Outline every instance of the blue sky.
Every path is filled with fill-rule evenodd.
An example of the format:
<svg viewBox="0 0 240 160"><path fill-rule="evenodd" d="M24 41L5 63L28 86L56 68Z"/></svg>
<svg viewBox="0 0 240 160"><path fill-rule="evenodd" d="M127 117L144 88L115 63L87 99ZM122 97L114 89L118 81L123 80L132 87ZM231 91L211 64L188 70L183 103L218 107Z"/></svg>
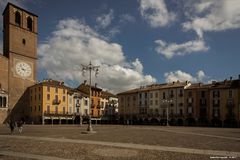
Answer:
<svg viewBox="0 0 240 160"><path fill-rule="evenodd" d="M189 80L194 83L199 82L207 83L213 80L223 80L232 77L237 78L239 73L240 45L240 1L238 0L164 0L123 0L119 1L111 0L53 0L49 1L37 0L33 1L29 0L11 0L11 2L23 7L39 16L38 57L38 79L51 78L65 81L69 85L74 87L88 78L81 75L81 64L88 64L90 60L95 64L101 66L99 77L92 80L100 86L113 92L117 92L148 84L169 82L178 80L182 81ZM0 3L1 12L8 1L4 0Z"/></svg>

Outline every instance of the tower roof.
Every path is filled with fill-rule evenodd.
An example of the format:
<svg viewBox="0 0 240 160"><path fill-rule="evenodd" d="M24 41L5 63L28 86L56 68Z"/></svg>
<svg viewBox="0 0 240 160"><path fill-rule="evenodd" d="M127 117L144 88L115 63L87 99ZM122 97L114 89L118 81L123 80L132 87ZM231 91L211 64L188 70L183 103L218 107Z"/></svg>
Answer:
<svg viewBox="0 0 240 160"><path fill-rule="evenodd" d="M15 5L15 4L8 2L8 3L3 12L2 15L4 15L6 11L9 7L10 5L18 9L22 10L27 13L32 15L38 17L37 15L20 7Z"/></svg>

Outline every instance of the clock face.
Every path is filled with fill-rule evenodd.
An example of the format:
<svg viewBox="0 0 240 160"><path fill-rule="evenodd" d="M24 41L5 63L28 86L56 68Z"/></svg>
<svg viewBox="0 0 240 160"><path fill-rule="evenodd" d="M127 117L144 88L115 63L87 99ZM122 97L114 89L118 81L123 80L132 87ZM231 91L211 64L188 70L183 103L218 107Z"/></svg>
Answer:
<svg viewBox="0 0 240 160"><path fill-rule="evenodd" d="M22 62L18 62L17 64L16 62L15 70L16 68L16 72L19 76L24 77L29 77L30 76L32 72L32 68L31 67L28 63Z"/></svg>

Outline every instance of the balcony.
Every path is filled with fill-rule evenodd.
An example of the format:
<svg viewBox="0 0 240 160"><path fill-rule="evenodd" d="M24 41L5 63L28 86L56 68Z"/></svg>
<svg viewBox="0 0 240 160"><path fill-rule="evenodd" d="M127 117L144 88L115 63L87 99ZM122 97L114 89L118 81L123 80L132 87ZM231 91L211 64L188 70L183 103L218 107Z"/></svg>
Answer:
<svg viewBox="0 0 240 160"><path fill-rule="evenodd" d="M59 105L61 102L61 100L54 99L52 103L54 105Z"/></svg>
<svg viewBox="0 0 240 160"><path fill-rule="evenodd" d="M73 113L66 112L60 111L56 111L58 112L54 111L44 111L44 116L71 116L75 114Z"/></svg>

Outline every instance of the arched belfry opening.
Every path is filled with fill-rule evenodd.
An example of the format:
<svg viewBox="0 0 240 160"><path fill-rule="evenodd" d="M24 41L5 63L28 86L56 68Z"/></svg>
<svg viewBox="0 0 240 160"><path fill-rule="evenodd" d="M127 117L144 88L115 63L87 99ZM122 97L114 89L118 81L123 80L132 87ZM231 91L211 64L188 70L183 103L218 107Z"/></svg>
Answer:
<svg viewBox="0 0 240 160"><path fill-rule="evenodd" d="M27 20L27 27L31 32L33 29L33 24L32 26L33 22L31 17L28 17Z"/></svg>
<svg viewBox="0 0 240 160"><path fill-rule="evenodd" d="M22 24L21 23L21 15L19 11L16 11L15 14L15 23L18 25Z"/></svg>

